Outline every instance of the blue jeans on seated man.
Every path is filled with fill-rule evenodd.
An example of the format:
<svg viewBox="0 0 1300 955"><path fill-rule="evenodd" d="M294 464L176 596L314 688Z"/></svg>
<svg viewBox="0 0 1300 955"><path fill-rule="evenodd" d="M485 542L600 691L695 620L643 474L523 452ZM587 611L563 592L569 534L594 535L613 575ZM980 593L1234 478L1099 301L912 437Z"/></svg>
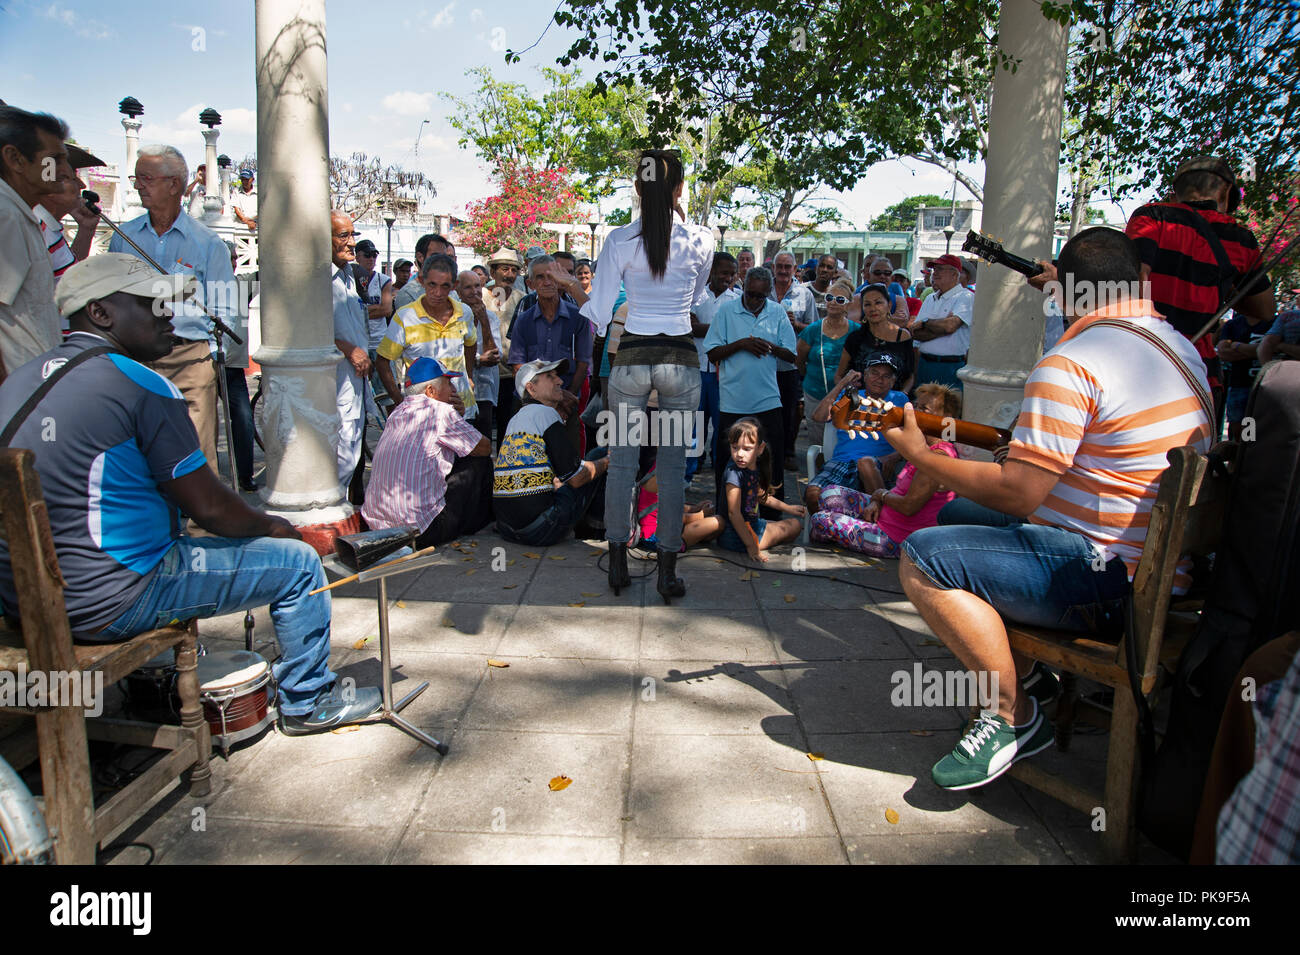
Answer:
<svg viewBox="0 0 1300 955"><path fill-rule="evenodd" d="M555 491L552 505L544 512L523 528L512 528L497 520L496 529L508 541L533 546L549 546L559 542L572 535L575 525L585 515L602 483L602 478L598 477L577 488L565 484ZM606 456L607 448L598 448L588 453L584 460L595 461Z"/></svg>
<svg viewBox="0 0 1300 955"><path fill-rule="evenodd" d="M201 619L269 605L282 656L272 669L279 688L280 712L293 716L308 716L318 695L333 684L336 675L329 669L331 604L329 591L309 597L309 592L327 583L320 558L312 547L297 540L273 538L232 539L181 537L165 555L134 604L99 633L78 639L109 643L175 622Z"/></svg>
<svg viewBox="0 0 1300 955"><path fill-rule="evenodd" d="M1051 526L1023 523L1010 526L940 526L913 531L901 547L920 571L942 589L967 591L981 598L1008 620L1031 626L1095 633L1114 639L1121 634L1125 620L1123 603L1132 590L1125 565L1117 556L1105 561L1097 545L1079 533Z"/></svg>
<svg viewBox="0 0 1300 955"><path fill-rule="evenodd" d="M992 509L968 499L956 497L941 508L937 516L938 526L971 525L993 527L1004 527L1024 524L1025 520Z"/></svg>

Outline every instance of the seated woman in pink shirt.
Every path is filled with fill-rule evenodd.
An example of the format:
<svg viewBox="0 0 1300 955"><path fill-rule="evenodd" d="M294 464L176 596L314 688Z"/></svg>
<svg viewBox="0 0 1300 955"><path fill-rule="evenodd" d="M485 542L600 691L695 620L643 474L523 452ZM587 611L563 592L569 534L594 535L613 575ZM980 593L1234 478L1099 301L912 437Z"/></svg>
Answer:
<svg viewBox="0 0 1300 955"><path fill-rule="evenodd" d="M870 495L844 487L827 487L821 495L819 511L811 518L810 536L813 541L833 543L867 555L896 558L901 544L913 531L937 525L939 510L956 496L930 479L916 474L916 467L909 463L900 472L893 489L879 489ZM958 418L961 408L961 395L946 385L931 383L916 388L915 409L936 415ZM930 451L956 458L959 454L951 443L928 437Z"/></svg>

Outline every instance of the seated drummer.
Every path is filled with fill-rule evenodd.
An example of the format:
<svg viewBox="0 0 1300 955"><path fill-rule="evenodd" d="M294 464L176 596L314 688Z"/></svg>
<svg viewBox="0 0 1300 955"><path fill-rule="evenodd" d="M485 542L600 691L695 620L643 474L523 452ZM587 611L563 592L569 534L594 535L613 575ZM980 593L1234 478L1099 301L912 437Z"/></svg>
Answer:
<svg viewBox="0 0 1300 955"><path fill-rule="evenodd" d="M413 362L407 371L403 402L389 415L375 453L362 516L373 529L412 525L423 529L416 546L421 547L444 543L464 534L478 533L491 519L492 468L491 441L463 418L463 404L453 380L462 374L446 370L435 358L423 357Z"/></svg>
<svg viewBox="0 0 1300 955"><path fill-rule="evenodd" d="M1204 367L1193 346L1141 298L1141 263L1136 246L1121 231L1093 227L1074 236L1059 255L1060 282L1072 297L1061 302L1065 314L1076 318L1056 347L1031 370L1007 461L1001 465L932 454L909 406L903 427L887 430L886 437L922 475L987 508L1028 521L1008 526L942 526L915 531L904 543L899 575L905 591L935 635L973 672L997 674L998 706L974 722L952 752L933 766L932 777L944 789L968 789L991 782L1018 761L1052 745L1053 729L1019 679L1029 674L1029 661L1011 652L1005 621L1117 637L1122 627L1122 609L1143 549L1149 516L1170 449L1187 445L1208 451L1212 426L1190 381L1209 391ZM1149 331L1176 355L1192 379L1156 345L1125 329L1095 325L1104 318ZM1180 573L1175 590L1190 582Z"/></svg>
<svg viewBox="0 0 1300 955"><path fill-rule="evenodd" d="M272 669L278 684L280 731L300 736L356 722L380 711L378 688L337 689L329 665L330 595L308 593L326 583L320 559L289 522L253 509L218 480L207 464L183 397L173 384L142 364L168 355L174 340L169 302L184 294L185 276L163 275L130 254L102 253L70 267L61 278L55 300L71 332L61 345L13 371L0 387L0 428L9 422L48 375L87 349L108 345L112 350L77 365L55 384L24 419L9 446L34 450L64 588L64 599L74 640L95 643L113 643L169 623L226 614L269 604L282 656ZM19 607L8 546L0 542L0 598L12 613ZM183 512L215 537L194 538L179 535Z"/></svg>

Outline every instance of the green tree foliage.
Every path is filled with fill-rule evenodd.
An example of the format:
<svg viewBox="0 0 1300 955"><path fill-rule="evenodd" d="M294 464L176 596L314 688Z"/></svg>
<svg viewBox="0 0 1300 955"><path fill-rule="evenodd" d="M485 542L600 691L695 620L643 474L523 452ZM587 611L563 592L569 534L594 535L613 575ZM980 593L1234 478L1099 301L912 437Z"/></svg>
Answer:
<svg viewBox="0 0 1300 955"><path fill-rule="evenodd" d="M701 125L724 109L717 177L734 150L762 129L756 160L769 148L814 161L786 167L795 184L850 188L877 160L908 155L949 168L979 198L981 185L964 179L955 165L986 154L988 104L995 71L1018 65L998 47L998 0L898 0L885 8L866 0L838 0L814 6L791 0L715 0L706 4L684 4L671 0L564 0L554 21L579 33L560 64L591 60L601 65L598 88L638 84L652 93L648 123L653 131ZM1275 193L1295 168L1300 136L1300 61L1296 3L1285 0L1066 0L1040 4L1044 15L1070 26L1072 41L1066 99L1065 161L1072 173L1078 219L1096 190L1106 199L1152 195L1187 154L1213 151L1240 165L1253 158L1258 182L1249 191L1258 202Z"/></svg>
<svg viewBox="0 0 1300 955"><path fill-rule="evenodd" d="M917 212L921 206L940 206L950 202L950 198L929 194L909 196L903 200L888 207L869 224L872 231L893 231L910 232L915 228Z"/></svg>

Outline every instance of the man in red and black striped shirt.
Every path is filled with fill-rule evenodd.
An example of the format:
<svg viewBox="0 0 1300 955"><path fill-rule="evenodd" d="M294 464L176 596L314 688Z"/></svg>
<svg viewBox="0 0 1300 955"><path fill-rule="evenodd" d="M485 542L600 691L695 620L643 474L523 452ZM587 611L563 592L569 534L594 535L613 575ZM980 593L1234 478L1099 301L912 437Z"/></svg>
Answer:
<svg viewBox="0 0 1300 955"><path fill-rule="evenodd" d="M1159 312L1185 337L1195 336L1226 299L1238 289L1244 276L1259 264L1261 256L1256 237L1232 215L1241 197L1233 171L1223 159L1201 156L1181 164L1174 178L1175 203L1150 203L1133 212L1125 232L1136 243L1142 262L1142 279L1150 281L1150 296ZM1234 308L1258 322L1272 319L1276 306L1268 276L1261 274L1250 283L1248 292ZM1206 363L1217 404L1221 405L1222 386L1216 375L1218 365L1213 342L1214 328L1194 343Z"/></svg>

